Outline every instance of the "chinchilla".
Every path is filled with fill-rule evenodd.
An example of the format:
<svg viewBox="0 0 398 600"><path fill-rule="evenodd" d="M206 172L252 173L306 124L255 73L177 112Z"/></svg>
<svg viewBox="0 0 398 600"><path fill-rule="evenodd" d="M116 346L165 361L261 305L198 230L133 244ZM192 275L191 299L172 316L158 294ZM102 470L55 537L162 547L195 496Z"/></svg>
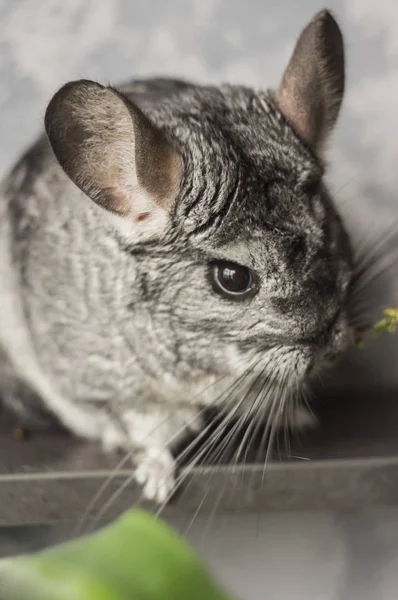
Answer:
<svg viewBox="0 0 398 600"><path fill-rule="evenodd" d="M65 84L52 98L45 113L46 134L24 155L2 184L0 208L0 304L1 392L6 404L23 416L52 415L76 436L100 441L107 450L119 448L132 454L136 478L147 497L163 502L175 486L175 461L170 450L187 431L201 431L203 407L216 407L222 412L275 426L287 419L291 426L311 420L302 405L295 409L297 397L315 376L344 353L355 336L348 309L354 265L350 239L323 181L325 146L337 120L344 92L344 53L342 35L334 18L325 10L317 14L302 32L278 89L266 92L233 85L205 86L167 79L140 80L113 89L85 79Z"/></svg>

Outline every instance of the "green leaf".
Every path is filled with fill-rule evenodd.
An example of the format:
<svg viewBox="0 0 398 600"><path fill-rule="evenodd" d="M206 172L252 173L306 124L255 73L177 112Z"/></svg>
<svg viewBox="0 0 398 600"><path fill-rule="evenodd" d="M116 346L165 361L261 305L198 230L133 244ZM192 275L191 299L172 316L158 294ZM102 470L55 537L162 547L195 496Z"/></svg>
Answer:
<svg viewBox="0 0 398 600"><path fill-rule="evenodd" d="M127 513L113 524L91 535L59 546L35 555L0 561L0 587L3 600L93 600L232 600L229 596L215 583L189 546L161 521L141 510L135 510Z"/></svg>
<svg viewBox="0 0 398 600"><path fill-rule="evenodd" d="M375 341L380 338L383 334L388 333L396 333L398 328L398 308L389 308L384 310L383 314L383 318L376 322L373 327L369 333L371 338L368 337L362 338L357 341L356 345L359 349L363 349L367 347L369 339Z"/></svg>

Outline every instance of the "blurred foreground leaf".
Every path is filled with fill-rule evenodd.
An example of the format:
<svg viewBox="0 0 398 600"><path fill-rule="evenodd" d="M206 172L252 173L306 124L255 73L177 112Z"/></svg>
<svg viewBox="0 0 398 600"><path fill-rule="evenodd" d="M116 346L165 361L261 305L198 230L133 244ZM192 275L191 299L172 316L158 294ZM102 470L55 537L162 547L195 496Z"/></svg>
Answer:
<svg viewBox="0 0 398 600"><path fill-rule="evenodd" d="M37 554L0 560L0 600L233 600L212 579L188 545L168 526L148 513L140 510L132 510L111 525L89 536L72 541Z"/></svg>

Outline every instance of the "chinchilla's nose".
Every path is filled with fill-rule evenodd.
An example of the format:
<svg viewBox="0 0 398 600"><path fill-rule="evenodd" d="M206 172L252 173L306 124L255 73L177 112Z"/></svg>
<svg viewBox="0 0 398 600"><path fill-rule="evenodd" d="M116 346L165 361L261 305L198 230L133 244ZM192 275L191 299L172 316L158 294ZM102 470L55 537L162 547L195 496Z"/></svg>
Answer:
<svg viewBox="0 0 398 600"><path fill-rule="evenodd" d="M322 346L328 343L332 332L336 325L342 317L342 309L336 297L332 296L324 299L316 298L312 295L303 293L299 295L292 296L287 299L274 299L272 308L276 309L278 314L283 317L286 324L287 333L290 337L292 343L311 346Z"/></svg>

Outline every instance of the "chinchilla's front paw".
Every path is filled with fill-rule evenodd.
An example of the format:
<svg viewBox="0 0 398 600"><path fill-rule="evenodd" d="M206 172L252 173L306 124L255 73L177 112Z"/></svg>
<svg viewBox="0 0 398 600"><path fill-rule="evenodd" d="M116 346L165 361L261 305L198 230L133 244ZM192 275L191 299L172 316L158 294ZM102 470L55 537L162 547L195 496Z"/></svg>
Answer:
<svg viewBox="0 0 398 600"><path fill-rule="evenodd" d="M176 481L175 477L176 469L176 463L170 452L166 449L158 448L147 448L149 449L140 450L135 456L136 467L135 478L138 484L142 486L145 499L161 504L168 501L173 493Z"/></svg>

